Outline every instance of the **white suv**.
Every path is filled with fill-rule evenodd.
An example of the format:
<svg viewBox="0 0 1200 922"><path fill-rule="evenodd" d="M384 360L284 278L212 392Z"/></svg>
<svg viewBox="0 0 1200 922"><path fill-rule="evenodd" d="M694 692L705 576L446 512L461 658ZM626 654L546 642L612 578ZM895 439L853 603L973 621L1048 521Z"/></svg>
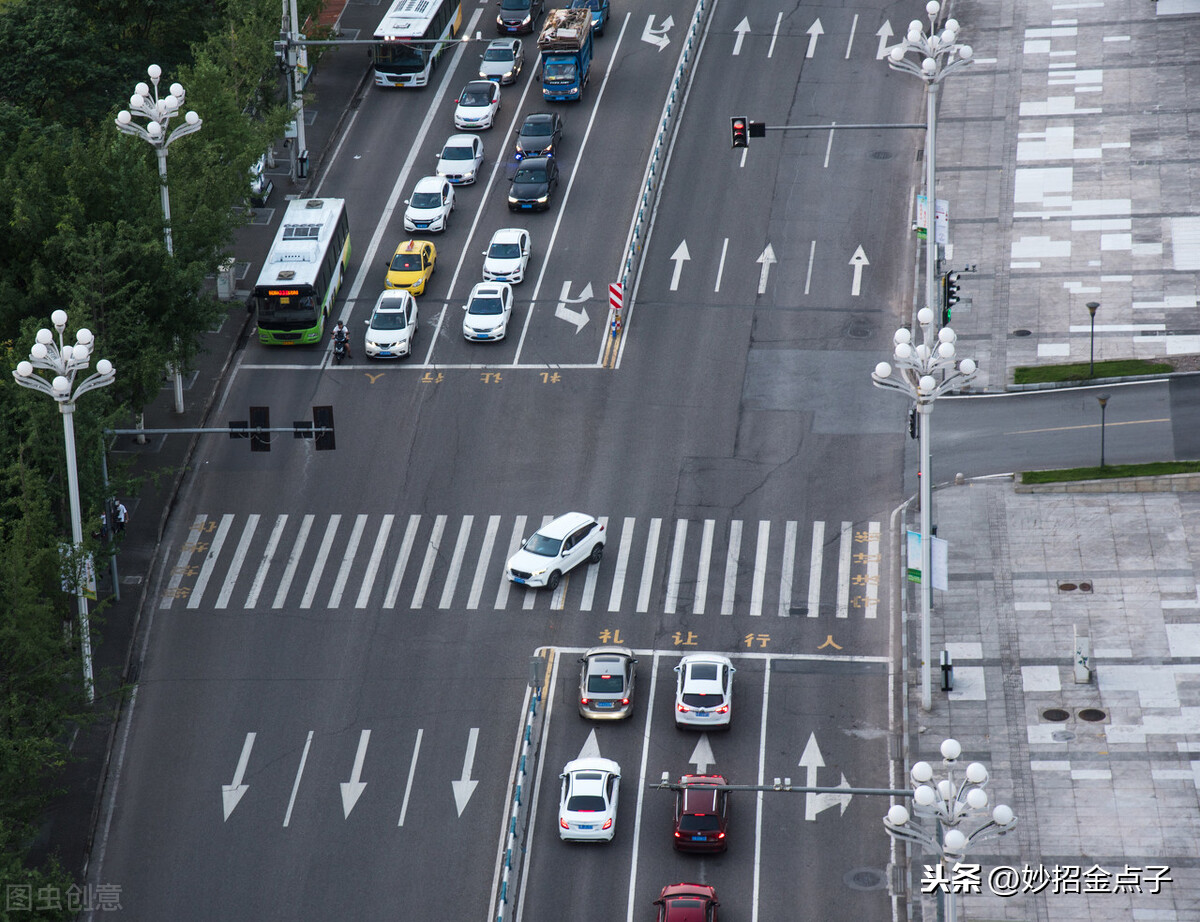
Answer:
<svg viewBox="0 0 1200 922"><path fill-rule="evenodd" d="M678 727L708 728L713 727L728 728L730 724L732 696L732 676L736 670L727 656L713 653L696 653L683 656L674 670L677 675L677 688L675 702L675 722Z"/></svg>
<svg viewBox="0 0 1200 922"><path fill-rule="evenodd" d="M597 563L601 560L604 544L604 527L595 518L579 512L571 512L556 518L524 541L517 552L509 560L506 567L506 576L514 582L532 587L558 588L562 575L584 562Z"/></svg>

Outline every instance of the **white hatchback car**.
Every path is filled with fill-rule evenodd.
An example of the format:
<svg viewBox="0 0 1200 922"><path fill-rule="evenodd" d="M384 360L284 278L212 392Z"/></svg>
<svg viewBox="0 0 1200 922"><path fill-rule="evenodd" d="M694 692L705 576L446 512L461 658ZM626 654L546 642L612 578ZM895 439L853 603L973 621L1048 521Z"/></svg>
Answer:
<svg viewBox="0 0 1200 922"><path fill-rule="evenodd" d="M368 325L363 348L367 357L377 358L403 357L411 354L413 341L416 337L418 311L415 298L407 290L383 290L378 299L370 319L364 322Z"/></svg>
<svg viewBox="0 0 1200 922"><path fill-rule="evenodd" d="M554 519L525 540L518 551L507 561L506 574L511 581L531 587L557 588L563 575L582 562L599 563L603 554L605 529L595 518L579 512L571 512Z"/></svg>
<svg viewBox="0 0 1200 922"><path fill-rule="evenodd" d="M732 678L735 669L728 657L710 652L684 655L674 670L677 675L677 688L675 702L675 722L677 727L728 728L731 720Z"/></svg>
<svg viewBox="0 0 1200 922"><path fill-rule="evenodd" d="M529 232L520 228L502 228L495 232L484 255L483 276L485 280L496 281L506 281L516 285L523 280L531 252L531 240Z"/></svg>
<svg viewBox="0 0 1200 922"><path fill-rule="evenodd" d="M454 113L454 124L457 129L478 130L491 128L501 104L501 93L499 84L491 80L478 80L469 82L456 100L456 107Z"/></svg>
<svg viewBox="0 0 1200 922"><path fill-rule="evenodd" d="M465 339L473 341L497 341L505 338L513 304L512 287L508 282L481 282L474 286L464 307L463 334Z"/></svg>
<svg viewBox="0 0 1200 922"><path fill-rule="evenodd" d="M484 158L483 143L477 135L455 134L448 139L438 157L438 163L435 171L437 175L446 179L453 184L471 184L475 182Z"/></svg>
<svg viewBox="0 0 1200 922"><path fill-rule="evenodd" d="M560 777L562 781L559 816L559 835L561 840L584 841L611 841L614 835L619 795L620 765L613 760L602 758L580 758L567 762Z"/></svg>
<svg viewBox="0 0 1200 922"><path fill-rule="evenodd" d="M430 176L418 180L411 197L404 202L407 206L403 220L405 231L419 231L440 232L447 228L450 214L455 206L453 185L445 178L440 176Z"/></svg>

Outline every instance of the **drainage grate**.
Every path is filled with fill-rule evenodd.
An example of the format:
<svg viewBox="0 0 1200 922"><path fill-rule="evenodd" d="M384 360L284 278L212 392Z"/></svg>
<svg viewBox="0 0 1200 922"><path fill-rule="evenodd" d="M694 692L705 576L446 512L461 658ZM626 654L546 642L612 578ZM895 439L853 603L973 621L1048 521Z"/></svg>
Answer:
<svg viewBox="0 0 1200 922"><path fill-rule="evenodd" d="M1068 720L1071 716L1069 711L1061 708L1048 708L1043 710L1041 715L1044 720L1055 722L1060 722Z"/></svg>
<svg viewBox="0 0 1200 922"><path fill-rule="evenodd" d="M1012 335L1018 337L1026 337L1032 335L1032 331L1027 329L1019 329L1014 331Z"/></svg>

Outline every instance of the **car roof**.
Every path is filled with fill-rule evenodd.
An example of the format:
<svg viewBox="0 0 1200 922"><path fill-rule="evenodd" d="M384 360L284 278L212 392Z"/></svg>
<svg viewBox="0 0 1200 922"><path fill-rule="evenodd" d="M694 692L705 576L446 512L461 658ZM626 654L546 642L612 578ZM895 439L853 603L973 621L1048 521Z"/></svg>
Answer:
<svg viewBox="0 0 1200 922"><path fill-rule="evenodd" d="M613 657L625 659L632 659L634 655L631 649L623 646L611 645L601 645L592 647L586 650L583 655L586 659Z"/></svg>
<svg viewBox="0 0 1200 922"><path fill-rule="evenodd" d="M443 147L462 146L472 146L479 140L477 136L463 133L459 133L449 137Z"/></svg>
<svg viewBox="0 0 1200 922"><path fill-rule="evenodd" d="M431 241L415 239L411 239L401 243L397 248L396 253L420 253L427 250L432 252L435 248Z"/></svg>
<svg viewBox="0 0 1200 922"><path fill-rule="evenodd" d="M377 300L375 310L402 310L408 300L415 300L410 292L400 289L385 289L379 296Z"/></svg>
<svg viewBox="0 0 1200 922"><path fill-rule="evenodd" d="M688 814L708 814L715 813L717 808L717 799L719 792L715 787L688 787L683 790L682 812Z"/></svg>
<svg viewBox="0 0 1200 922"><path fill-rule="evenodd" d="M720 654L710 653L685 654L681 659L679 665L683 667L693 663L714 663L725 666L732 666L731 660L727 657Z"/></svg>
<svg viewBox="0 0 1200 922"><path fill-rule="evenodd" d="M501 228L494 233L492 239L492 243L519 243L522 238L527 232L519 228Z"/></svg>
<svg viewBox="0 0 1200 922"><path fill-rule="evenodd" d="M427 176L421 178L414 187L414 191L439 191L448 183L444 178L436 176Z"/></svg>
<svg viewBox="0 0 1200 922"><path fill-rule="evenodd" d="M561 539L566 537L576 529L590 522L595 521L593 517L579 512L570 512L560 516L536 531L545 537Z"/></svg>
<svg viewBox="0 0 1200 922"><path fill-rule="evenodd" d="M494 282L486 281L475 284L470 292L469 299L481 296L502 296L506 288L511 290L511 284L504 282Z"/></svg>
<svg viewBox="0 0 1200 922"><path fill-rule="evenodd" d="M490 92L496 85L492 80L473 80L468 83L464 89L464 92L473 89L486 89Z"/></svg>
<svg viewBox="0 0 1200 922"><path fill-rule="evenodd" d="M545 123L554 121L555 117L554 113L539 112L527 115L524 121L525 125Z"/></svg>
<svg viewBox="0 0 1200 922"><path fill-rule="evenodd" d="M515 52L516 48L520 45L520 40L511 38L497 38L490 41L487 49L500 48Z"/></svg>
<svg viewBox="0 0 1200 922"><path fill-rule="evenodd" d="M677 897L690 897L707 899L716 898L715 890L711 885L684 882L670 885L663 888L660 898Z"/></svg>

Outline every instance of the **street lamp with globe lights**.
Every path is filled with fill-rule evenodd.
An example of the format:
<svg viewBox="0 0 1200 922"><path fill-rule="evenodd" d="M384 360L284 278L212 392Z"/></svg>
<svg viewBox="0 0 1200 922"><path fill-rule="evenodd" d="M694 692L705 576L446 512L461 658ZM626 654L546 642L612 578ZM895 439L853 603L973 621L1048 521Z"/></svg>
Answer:
<svg viewBox="0 0 1200 922"><path fill-rule="evenodd" d="M934 401L944 393L969 383L978 371L973 359L956 360L956 333L947 325L934 334L934 311L927 307L918 311L917 319L923 334L922 342L914 346L911 332L902 326L893 335L895 367L886 361L877 364L871 378L875 386L900 392L914 401L919 419L920 460L921 606L922 708L931 710L930 617L931 589L931 477L930 473L931 413Z"/></svg>
<svg viewBox="0 0 1200 922"><path fill-rule="evenodd" d="M167 95L159 97L159 83L162 72L158 64L152 64L147 69L153 88L140 81L129 101L129 109L119 111L115 121L118 131L144 139L155 148L160 179L160 192L165 244L169 255L173 256L173 243L166 163L169 146L178 139L202 128L202 120L195 111L187 111L183 123L168 132L169 123L182 109L186 96L184 88L177 82L170 85ZM175 412L184 413L182 375L179 367L173 369L174 383ZM134 116L147 120L145 126L134 121Z"/></svg>
<svg viewBox="0 0 1200 922"><path fill-rule="evenodd" d="M967 852L976 844L1007 834L1015 828L1017 817L1008 805L998 804L988 812L989 799L985 788L990 775L984 765L975 761L967 766L961 780L955 781L954 769L961 752L961 745L955 739L946 739L940 746L947 777L935 781L933 768L928 762L920 761L912 766L910 777L913 787L913 806L911 810L900 804L893 805L883 819L886 830L897 841L915 844L938 856L948 871L965 860ZM945 894L946 922L957 922L957 909L953 887L943 886L940 891ZM950 874L944 874L938 879L951 880Z"/></svg>
<svg viewBox="0 0 1200 922"><path fill-rule="evenodd" d="M970 45L958 44L959 23L954 19L947 19L940 32L934 27L942 5L936 0L930 0L925 7L929 22L928 33L919 19L911 21L904 39L890 50L887 57L889 67L915 75L927 85L926 196L928 226L926 243L927 307L934 311L938 303L936 223L936 171L935 167L937 94L941 82L950 74L972 63L973 51ZM915 52L920 61L908 59L909 52Z"/></svg>
<svg viewBox="0 0 1200 922"><path fill-rule="evenodd" d="M76 383L76 375L88 368L95 343L93 334L85 327L77 331L75 344L65 344L63 338L68 318L65 311L55 310L50 317L58 335L45 328L39 329L28 360L21 361L13 372L13 377L19 385L51 396L57 403L63 417L74 556L78 562L83 539L73 421L75 401L86 392L109 385L115 378L115 370L110 360L102 359L96 362L96 372ZM79 614L85 690L89 704L94 700L93 676L88 606L84 580L77 570L74 579ZM35 373L38 368L52 373L51 378Z"/></svg>

